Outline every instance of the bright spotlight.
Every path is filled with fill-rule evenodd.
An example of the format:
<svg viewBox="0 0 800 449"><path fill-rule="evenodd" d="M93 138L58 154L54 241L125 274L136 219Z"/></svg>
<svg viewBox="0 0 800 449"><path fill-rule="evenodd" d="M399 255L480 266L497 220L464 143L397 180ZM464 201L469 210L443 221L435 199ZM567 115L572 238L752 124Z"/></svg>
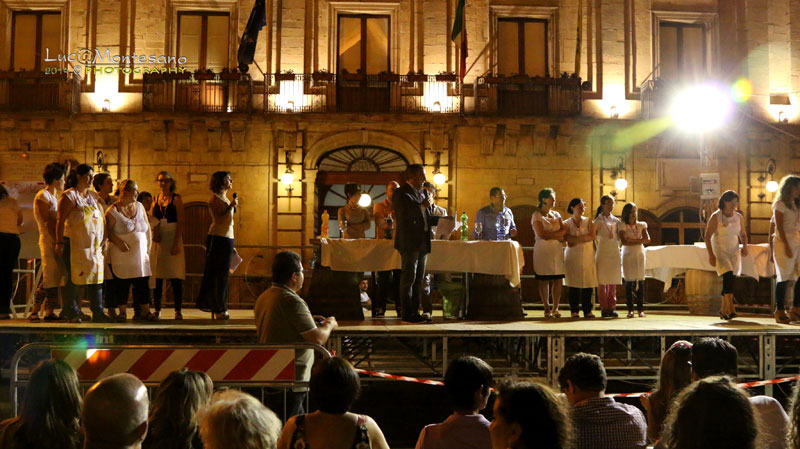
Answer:
<svg viewBox="0 0 800 449"><path fill-rule="evenodd" d="M370 205L372 201L372 199L369 194L365 193L362 193L359 199L358 204L358 205L362 207L366 207Z"/></svg>
<svg viewBox="0 0 800 449"><path fill-rule="evenodd" d="M624 190L627 188L628 184L627 180L621 177L617 179L616 179L614 184L616 189L617 190Z"/></svg>
<svg viewBox="0 0 800 449"><path fill-rule="evenodd" d="M442 173L435 173L433 177L433 182L437 185L441 185L445 183L446 182L446 178L444 174Z"/></svg>
<svg viewBox="0 0 800 449"><path fill-rule="evenodd" d="M779 186L778 182L772 180L766 183L766 190L771 193L773 193L777 191L779 187Z"/></svg>
<svg viewBox="0 0 800 449"><path fill-rule="evenodd" d="M674 122L683 129L690 132L701 132L713 130L723 125L730 115L732 108L732 101L730 92L712 84L705 84L689 88L678 94L672 105L671 116Z"/></svg>
<svg viewBox="0 0 800 449"><path fill-rule="evenodd" d="M294 181L294 177L292 172L287 170L284 174L282 174L280 179L281 183L285 186L291 186Z"/></svg>

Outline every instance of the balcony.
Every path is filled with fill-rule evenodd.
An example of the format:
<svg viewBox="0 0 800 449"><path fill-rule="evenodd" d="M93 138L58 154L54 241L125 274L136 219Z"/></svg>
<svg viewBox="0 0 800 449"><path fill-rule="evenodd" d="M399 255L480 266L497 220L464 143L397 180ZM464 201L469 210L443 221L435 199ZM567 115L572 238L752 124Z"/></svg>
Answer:
<svg viewBox="0 0 800 449"><path fill-rule="evenodd" d="M206 71L167 73L144 73L143 78L143 88L142 105L144 111L153 112L252 112L253 83L249 75L233 71L224 70L220 73Z"/></svg>
<svg viewBox="0 0 800 449"><path fill-rule="evenodd" d="M391 74L370 75L343 73L339 75L321 72L310 74L299 74L285 73L268 75L266 85L268 97L264 104L265 112L274 113L319 112L367 113L441 113L446 114L459 113L461 102L459 80L453 75L403 75Z"/></svg>
<svg viewBox="0 0 800 449"><path fill-rule="evenodd" d="M572 116L580 114L582 106L580 78L552 78L530 77L525 75L505 76L492 76L479 77L476 84L476 106L478 115L529 116Z"/></svg>
<svg viewBox="0 0 800 449"><path fill-rule="evenodd" d="M669 103L676 94L678 89L675 84L663 79L658 78L656 79L650 79L641 84L640 88L641 96L642 119L651 119L664 116L669 113Z"/></svg>
<svg viewBox="0 0 800 449"><path fill-rule="evenodd" d="M81 90L80 77L70 72L61 72L52 74L39 71L0 71L0 110L16 112L31 111L60 111L72 113L80 113L80 94Z"/></svg>

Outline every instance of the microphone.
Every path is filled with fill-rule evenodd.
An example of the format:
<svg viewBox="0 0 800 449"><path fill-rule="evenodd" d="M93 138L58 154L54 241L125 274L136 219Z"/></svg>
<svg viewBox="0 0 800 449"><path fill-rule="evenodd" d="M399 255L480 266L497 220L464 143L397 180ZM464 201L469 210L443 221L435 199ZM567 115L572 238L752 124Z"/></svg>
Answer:
<svg viewBox="0 0 800 449"><path fill-rule="evenodd" d="M232 195L234 202L237 199L238 195L237 193L233 193L233 195ZM236 208L234 205L233 212L236 213Z"/></svg>

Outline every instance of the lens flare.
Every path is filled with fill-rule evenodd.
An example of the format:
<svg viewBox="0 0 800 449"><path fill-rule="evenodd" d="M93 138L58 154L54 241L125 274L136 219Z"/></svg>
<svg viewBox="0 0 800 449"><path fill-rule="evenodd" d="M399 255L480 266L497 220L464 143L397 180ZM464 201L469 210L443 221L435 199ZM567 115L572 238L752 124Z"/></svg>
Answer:
<svg viewBox="0 0 800 449"><path fill-rule="evenodd" d="M748 80L744 78L740 78L733 84L731 89L732 95L733 100L738 103L743 103L748 101L752 94L752 83Z"/></svg>

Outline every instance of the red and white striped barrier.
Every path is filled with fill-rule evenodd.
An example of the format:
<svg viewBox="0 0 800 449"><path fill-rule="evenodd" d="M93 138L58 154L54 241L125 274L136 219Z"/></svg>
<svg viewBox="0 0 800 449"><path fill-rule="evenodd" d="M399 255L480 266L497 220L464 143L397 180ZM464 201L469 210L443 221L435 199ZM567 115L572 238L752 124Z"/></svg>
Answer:
<svg viewBox="0 0 800 449"><path fill-rule="evenodd" d="M394 375L382 372L364 370L362 369L355 369L360 374L364 374L373 377L377 377L389 379L398 380L406 382L418 383L427 385L442 386L444 385L444 382L425 379L421 379L412 377Z"/></svg>
<svg viewBox="0 0 800 449"><path fill-rule="evenodd" d="M133 374L143 381L152 383L162 381L170 372L184 368L205 372L216 382L295 381L295 349L193 349L189 348L173 349L52 349L52 358L64 360L76 370L79 380L83 382L91 382L114 374L125 373Z"/></svg>

